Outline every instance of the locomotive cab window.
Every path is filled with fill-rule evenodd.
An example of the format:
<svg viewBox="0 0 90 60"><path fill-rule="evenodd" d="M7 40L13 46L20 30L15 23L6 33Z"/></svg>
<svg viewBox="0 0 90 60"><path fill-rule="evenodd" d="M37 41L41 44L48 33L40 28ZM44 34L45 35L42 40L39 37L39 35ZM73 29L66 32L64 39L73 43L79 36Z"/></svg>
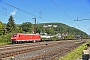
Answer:
<svg viewBox="0 0 90 60"><path fill-rule="evenodd" d="M20 38L20 35L19 36Z"/></svg>
<svg viewBox="0 0 90 60"><path fill-rule="evenodd" d="M13 34L13 37L16 37L17 35L18 34Z"/></svg>

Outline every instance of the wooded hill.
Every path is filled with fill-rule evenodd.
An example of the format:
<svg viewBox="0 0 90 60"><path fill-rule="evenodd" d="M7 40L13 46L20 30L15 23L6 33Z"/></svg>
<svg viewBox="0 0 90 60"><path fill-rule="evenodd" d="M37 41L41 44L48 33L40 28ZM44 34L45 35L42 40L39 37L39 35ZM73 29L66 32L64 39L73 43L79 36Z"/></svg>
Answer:
<svg viewBox="0 0 90 60"><path fill-rule="evenodd" d="M61 23L38 23L40 24L36 24L36 33L45 33L54 35L59 33L61 34L65 33L63 34L74 35L88 35L86 33L76 28L68 26L68 25ZM7 23L5 24L2 23L4 22L0 22L0 35L12 33L33 33L34 31L34 24L33 24L30 22L25 22L21 24L15 24L15 20L14 20L12 15L11 14L10 18L9 18Z"/></svg>
<svg viewBox="0 0 90 60"><path fill-rule="evenodd" d="M45 32L49 34L54 34L61 33L59 34L66 33L69 35L88 35L86 33L74 27L71 27L65 24L61 23L39 23L41 24L37 24L37 29L36 27L37 30L35 31L40 32L45 33Z"/></svg>

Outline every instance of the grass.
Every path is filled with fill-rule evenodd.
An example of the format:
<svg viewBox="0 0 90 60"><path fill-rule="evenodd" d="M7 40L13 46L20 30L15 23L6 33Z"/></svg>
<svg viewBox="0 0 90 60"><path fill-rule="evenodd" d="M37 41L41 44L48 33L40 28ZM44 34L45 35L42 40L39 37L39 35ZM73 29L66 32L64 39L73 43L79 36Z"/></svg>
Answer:
<svg viewBox="0 0 90 60"><path fill-rule="evenodd" d="M83 49L87 47L86 45L87 43L84 44L78 47L74 50L66 55L58 59L59 60L75 60L83 55L82 54Z"/></svg>

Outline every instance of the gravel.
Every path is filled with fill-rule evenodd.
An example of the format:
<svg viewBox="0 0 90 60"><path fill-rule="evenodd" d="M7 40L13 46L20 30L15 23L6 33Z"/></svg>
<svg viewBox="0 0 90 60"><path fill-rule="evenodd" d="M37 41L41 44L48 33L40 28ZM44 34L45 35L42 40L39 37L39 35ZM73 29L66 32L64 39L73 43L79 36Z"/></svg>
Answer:
<svg viewBox="0 0 90 60"><path fill-rule="evenodd" d="M63 48L62 44L61 45L48 48L46 48L44 49L31 52L18 55L14 56L13 56L15 60L24 60L28 58L30 58L37 55L50 51L58 48ZM63 45L68 46L72 45L74 43L71 43L67 44L63 44ZM8 57L10 58L6 58L3 60L9 59L12 57ZM46 44L46 46L47 46L47 45Z"/></svg>

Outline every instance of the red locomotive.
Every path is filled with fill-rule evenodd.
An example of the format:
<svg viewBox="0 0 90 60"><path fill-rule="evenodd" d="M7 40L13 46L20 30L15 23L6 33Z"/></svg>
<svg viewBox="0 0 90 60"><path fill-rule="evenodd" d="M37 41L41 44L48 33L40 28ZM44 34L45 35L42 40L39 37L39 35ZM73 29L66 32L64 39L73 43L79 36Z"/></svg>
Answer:
<svg viewBox="0 0 90 60"><path fill-rule="evenodd" d="M33 42L40 41L41 39L40 35L38 34L28 34L16 33L18 34L13 34L11 38L12 43L17 43L24 42L28 42L32 41Z"/></svg>

